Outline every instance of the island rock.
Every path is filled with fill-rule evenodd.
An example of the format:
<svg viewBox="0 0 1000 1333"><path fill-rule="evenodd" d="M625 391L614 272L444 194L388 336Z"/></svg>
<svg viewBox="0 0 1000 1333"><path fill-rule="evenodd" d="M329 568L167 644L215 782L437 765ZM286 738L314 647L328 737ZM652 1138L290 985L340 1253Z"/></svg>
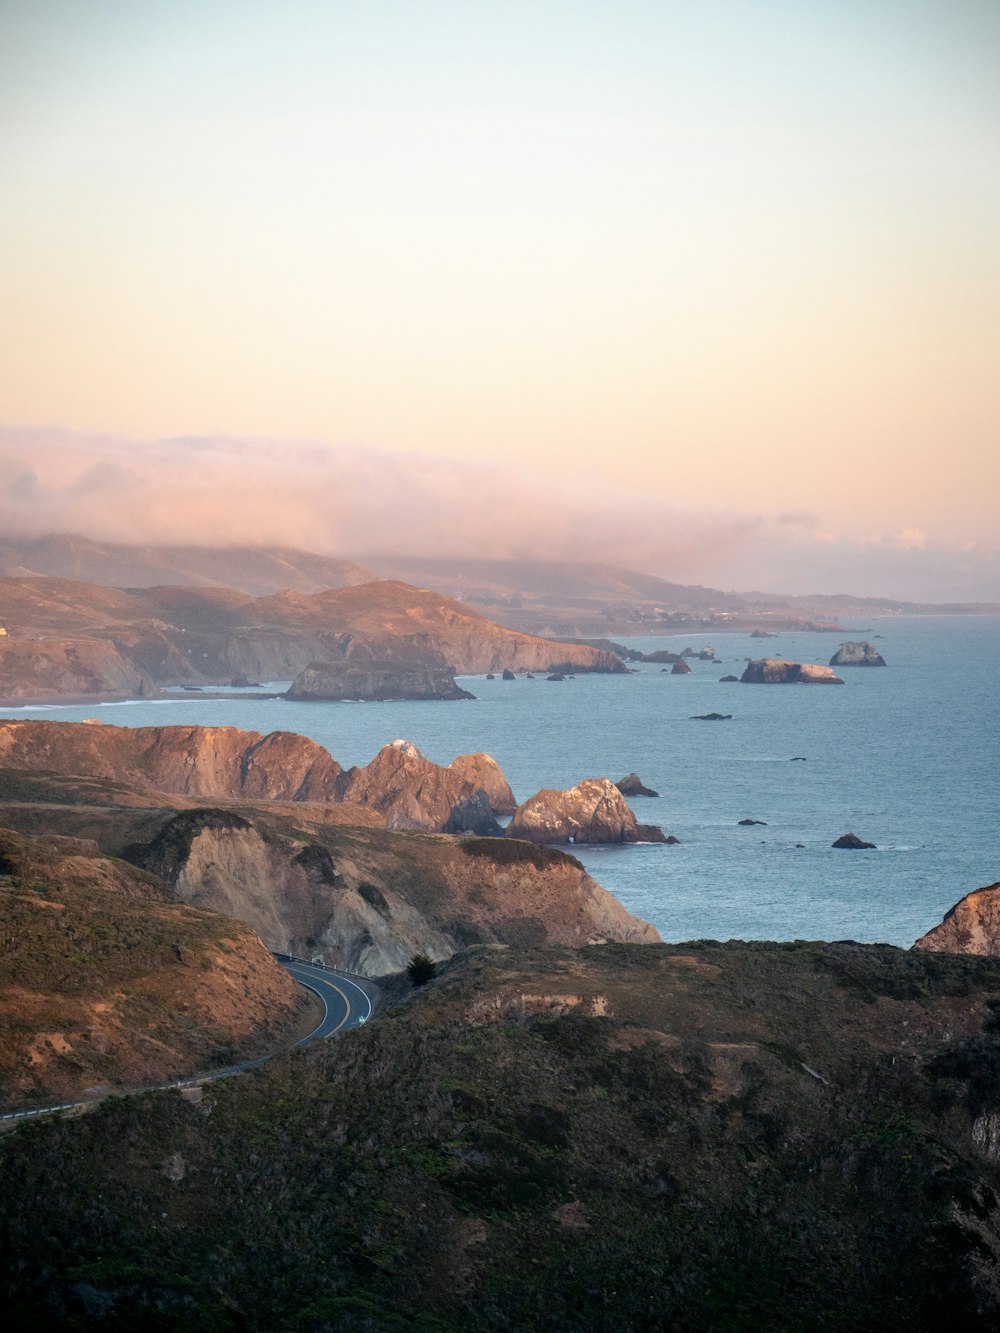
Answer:
<svg viewBox="0 0 1000 1333"><path fill-rule="evenodd" d="M871 642L844 642L830 659L830 666L885 667L887 663Z"/></svg>
<svg viewBox="0 0 1000 1333"><path fill-rule="evenodd" d="M691 674L691 668L684 660L678 660L673 664L670 675L678 675Z"/></svg>
<svg viewBox="0 0 1000 1333"><path fill-rule="evenodd" d="M630 773L615 784L620 792L627 797L659 797L658 792L645 786L636 773Z"/></svg>
<svg viewBox="0 0 1000 1333"><path fill-rule="evenodd" d="M453 674L444 666L430 665L413 667L388 663L342 660L329 663L314 662L300 672L284 697L293 701L372 700L455 700L473 698L471 694L457 686Z"/></svg>
<svg viewBox="0 0 1000 1333"><path fill-rule="evenodd" d="M741 678L741 683L791 683L844 684L843 680L834 674L830 667L817 664L794 662L781 659L766 658L750 661Z"/></svg>
<svg viewBox="0 0 1000 1333"><path fill-rule="evenodd" d="M641 841L665 841L662 831L652 826L640 826L619 789L609 779L587 779L566 791L544 789L518 807L507 829L507 836L539 843L579 843L583 844L630 843Z"/></svg>
<svg viewBox="0 0 1000 1333"><path fill-rule="evenodd" d="M863 840L853 833L849 832L843 835L833 842L832 847L839 849L875 849L877 844Z"/></svg>

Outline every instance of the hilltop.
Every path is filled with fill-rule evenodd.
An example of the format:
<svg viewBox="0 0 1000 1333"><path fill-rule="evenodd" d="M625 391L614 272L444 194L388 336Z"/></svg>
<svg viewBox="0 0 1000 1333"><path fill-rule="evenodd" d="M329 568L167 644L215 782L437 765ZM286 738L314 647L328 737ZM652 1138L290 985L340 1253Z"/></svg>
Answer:
<svg viewBox="0 0 1000 1333"><path fill-rule="evenodd" d="M577 644L561 643L502 627L460 603L430 591L394 581L382 581L315 593L283 592L259 599L227 588L162 587L117 589L55 577L22 576L0 581L0 603L6 635L0 638L0 698L27 699L56 695L89 696L104 694L150 695L163 685L229 685L234 679L259 680L291 679L313 664L345 662L424 672L431 666L462 673L510 670L623 671L614 653Z"/></svg>

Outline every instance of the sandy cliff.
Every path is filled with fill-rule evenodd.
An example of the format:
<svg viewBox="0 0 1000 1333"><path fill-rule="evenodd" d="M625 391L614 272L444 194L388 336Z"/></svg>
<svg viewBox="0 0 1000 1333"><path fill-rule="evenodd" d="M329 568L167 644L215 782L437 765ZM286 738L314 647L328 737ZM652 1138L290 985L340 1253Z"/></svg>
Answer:
<svg viewBox="0 0 1000 1333"><path fill-rule="evenodd" d="M980 955L1000 955L1000 882L970 892L948 911L942 922L916 941L914 948L923 950Z"/></svg>

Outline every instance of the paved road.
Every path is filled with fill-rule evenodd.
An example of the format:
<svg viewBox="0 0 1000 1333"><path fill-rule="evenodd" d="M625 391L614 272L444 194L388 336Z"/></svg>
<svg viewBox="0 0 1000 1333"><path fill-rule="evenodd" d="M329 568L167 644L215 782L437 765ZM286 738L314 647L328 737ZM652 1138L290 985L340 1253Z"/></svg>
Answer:
<svg viewBox="0 0 1000 1333"><path fill-rule="evenodd" d="M343 973L282 955L275 955L297 982L318 994L327 1009L324 1018L314 1030L295 1045L300 1046L364 1024L372 1014L372 1001L365 989Z"/></svg>
<svg viewBox="0 0 1000 1333"><path fill-rule="evenodd" d="M371 1017L373 1005L369 994L359 982L340 972L282 954L274 954L275 958L286 968L295 980L316 994L324 1004L324 1016L314 1030L295 1043L293 1049L362 1025ZM189 1087L231 1076L261 1066L280 1051L252 1060L191 1078L134 1090L140 1092L169 1088ZM59 1104L23 1111L0 1114L0 1122L22 1120L91 1104L104 1098L99 1097L86 1101Z"/></svg>

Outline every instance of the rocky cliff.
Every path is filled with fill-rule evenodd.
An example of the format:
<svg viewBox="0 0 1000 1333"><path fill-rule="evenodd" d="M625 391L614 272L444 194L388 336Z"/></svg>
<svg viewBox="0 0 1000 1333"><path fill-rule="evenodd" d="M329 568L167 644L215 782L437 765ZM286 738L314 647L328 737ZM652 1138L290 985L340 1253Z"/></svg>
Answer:
<svg viewBox="0 0 1000 1333"><path fill-rule="evenodd" d="M303 994L252 931L235 920L204 912L173 899L162 880L101 854L94 843L65 837L30 838L0 827L0 1104L14 1105L81 1095L89 1087L161 1081L267 1052L293 1036L307 1005Z"/></svg>
<svg viewBox="0 0 1000 1333"><path fill-rule="evenodd" d="M0 765L13 768L50 771L119 779L133 786L197 798L252 799L279 801L336 801L337 779L342 769L326 750L307 738L288 732L257 733L229 727L188 727L122 728L109 725L14 720L0 722Z"/></svg>
<svg viewBox="0 0 1000 1333"><path fill-rule="evenodd" d="M749 662L741 678L742 683L815 683L844 684L843 680L836 675L829 666L788 661L780 659L760 659Z"/></svg>
<svg viewBox="0 0 1000 1333"><path fill-rule="evenodd" d="M0 670L0 699L66 691L66 685L53 666L44 685L28 655L39 650L16 646L46 641L88 641L102 646L88 651L106 654L105 673L93 672L94 686L75 693L122 692L129 672L138 680L146 675L158 684L227 684L237 674L256 680L292 679L314 662L424 672L431 668L461 673L496 672L507 669L545 671L560 666L577 671L624 671L624 666L614 653L578 644L560 643L501 627L457 601L395 581L381 581L309 594L289 591L257 599L228 588L167 587L114 589L59 578L17 577L0 582L0 597L12 650L7 671Z"/></svg>
<svg viewBox="0 0 1000 1333"><path fill-rule="evenodd" d="M416 952L440 960L473 943L580 945L612 940L650 943L659 937L652 927L632 916L569 856L500 839L439 837L401 832L340 828L231 809L182 812L169 820L150 843L128 847L126 855L170 883L180 897L199 906L235 916L249 924L272 948L318 959L370 977L401 971Z"/></svg>
<svg viewBox="0 0 1000 1333"><path fill-rule="evenodd" d="M486 754L460 756L445 768L426 759L410 741L398 740L382 747L370 764L345 771L337 781L337 799L373 808L383 815L389 827L444 831L454 808L481 789L485 791L493 814L509 814L517 807L514 797L496 762Z"/></svg>
<svg viewBox="0 0 1000 1333"><path fill-rule="evenodd" d="M917 940L914 945L915 949L978 955L1000 955L1000 882L970 892L947 912L942 922Z"/></svg>
<svg viewBox="0 0 1000 1333"><path fill-rule="evenodd" d="M444 768L424 758L410 742L398 741L383 747L369 765L344 771L323 747L303 736L287 732L258 733L227 727L122 728L104 724L0 720L0 767L114 779L138 789L202 800L331 803L343 807L340 822L350 821L352 809L363 811L356 822L440 831L445 828L455 807L484 789L493 813L510 814L517 803L496 762L485 754L461 756Z"/></svg>
<svg viewBox="0 0 1000 1333"><path fill-rule="evenodd" d="M147 670L109 641L83 638L59 639L20 639L1 637L0 642L0 697L10 700L31 700L62 696L77 697L118 695L138 698L156 696L160 691Z"/></svg>

